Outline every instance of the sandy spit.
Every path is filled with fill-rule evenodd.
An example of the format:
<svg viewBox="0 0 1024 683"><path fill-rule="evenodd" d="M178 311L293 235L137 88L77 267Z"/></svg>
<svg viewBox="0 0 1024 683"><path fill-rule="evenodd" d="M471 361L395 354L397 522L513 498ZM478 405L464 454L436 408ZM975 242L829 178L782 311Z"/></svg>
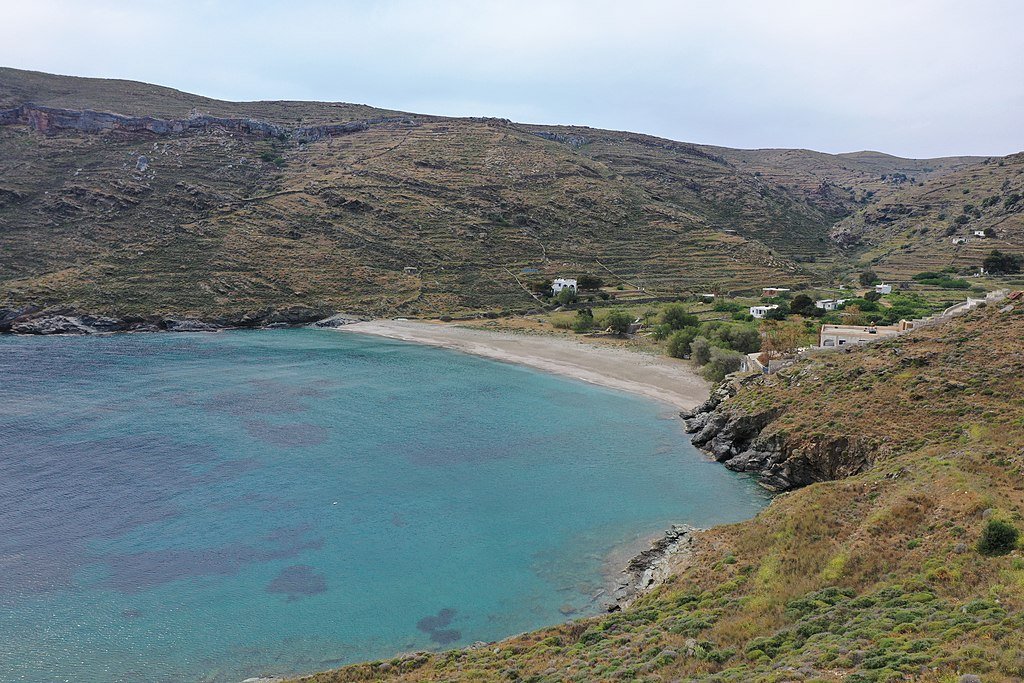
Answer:
<svg viewBox="0 0 1024 683"><path fill-rule="evenodd" d="M500 361L518 364L602 386L641 395L680 410L693 408L709 396L708 384L696 374L688 363L669 357L586 343L568 337L520 334L467 328L452 324L440 324L400 320L376 320L349 324L336 328L341 332L367 334L450 349Z"/></svg>

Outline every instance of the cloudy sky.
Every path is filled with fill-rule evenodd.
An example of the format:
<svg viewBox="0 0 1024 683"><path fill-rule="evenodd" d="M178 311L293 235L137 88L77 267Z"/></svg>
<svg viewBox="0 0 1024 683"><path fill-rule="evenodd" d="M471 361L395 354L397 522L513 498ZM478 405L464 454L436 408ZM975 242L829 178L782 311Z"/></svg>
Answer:
<svg viewBox="0 0 1024 683"><path fill-rule="evenodd" d="M498 116L526 122L569 123L644 132L680 140L739 147L800 147L832 152L873 149L914 157L960 154L1003 154L1024 150L1024 3L1017 0L720 0L516 1L460 0L306 0L270 1L30 0L5 6L0 27L0 65L77 75L125 78L161 84L221 99L308 99L356 102L423 113Z"/></svg>

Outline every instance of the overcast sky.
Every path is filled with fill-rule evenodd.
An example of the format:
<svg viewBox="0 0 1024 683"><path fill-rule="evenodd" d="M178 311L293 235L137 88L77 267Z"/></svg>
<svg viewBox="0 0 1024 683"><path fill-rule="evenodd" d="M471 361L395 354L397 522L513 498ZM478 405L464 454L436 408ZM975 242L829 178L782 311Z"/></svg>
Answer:
<svg viewBox="0 0 1024 683"><path fill-rule="evenodd" d="M914 157L962 154L1004 154L1024 150L1024 2L1013 0L831 0L793 1L749 0L489 1L483 0L273 1L34 0L5 4L0 22L0 65L67 74L142 80L222 99L310 99L355 102L422 113L497 116L524 122L578 124L643 132L680 140L737 147L801 147L833 152L873 149Z"/></svg>

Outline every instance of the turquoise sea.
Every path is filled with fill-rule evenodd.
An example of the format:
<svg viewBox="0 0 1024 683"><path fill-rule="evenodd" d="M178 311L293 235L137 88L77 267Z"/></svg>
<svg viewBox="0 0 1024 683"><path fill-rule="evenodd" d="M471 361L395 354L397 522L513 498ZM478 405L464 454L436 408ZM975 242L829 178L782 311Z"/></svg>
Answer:
<svg viewBox="0 0 1024 683"><path fill-rule="evenodd" d="M691 447L671 410L646 400L522 368L437 349L317 329L276 331L44 338L0 337L0 678L4 682L240 681L248 676L306 672L410 650L446 648L495 639L599 611L611 556L678 521L703 526L748 519L767 503L753 481L706 460Z"/></svg>

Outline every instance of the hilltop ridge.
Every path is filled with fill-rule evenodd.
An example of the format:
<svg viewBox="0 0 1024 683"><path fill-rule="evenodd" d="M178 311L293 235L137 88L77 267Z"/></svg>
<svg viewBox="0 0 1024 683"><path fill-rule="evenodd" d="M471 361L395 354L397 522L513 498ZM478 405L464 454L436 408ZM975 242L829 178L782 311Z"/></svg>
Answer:
<svg viewBox="0 0 1024 683"><path fill-rule="evenodd" d="M4 68L0 70L0 201L0 302L12 311L31 305L122 317L162 315L234 320L282 310L420 315L528 309L536 304L523 287L523 271L543 276L590 272L661 297L696 291L750 291L768 282L793 286L831 280L856 267L856 257L828 236L836 224L893 194L900 185L881 178L913 171L917 183L972 169L977 160L963 157L918 162L865 153L830 155L800 150L734 150L585 127L520 124L501 119L438 117L342 103L288 102L224 102L137 82L57 76Z"/></svg>

